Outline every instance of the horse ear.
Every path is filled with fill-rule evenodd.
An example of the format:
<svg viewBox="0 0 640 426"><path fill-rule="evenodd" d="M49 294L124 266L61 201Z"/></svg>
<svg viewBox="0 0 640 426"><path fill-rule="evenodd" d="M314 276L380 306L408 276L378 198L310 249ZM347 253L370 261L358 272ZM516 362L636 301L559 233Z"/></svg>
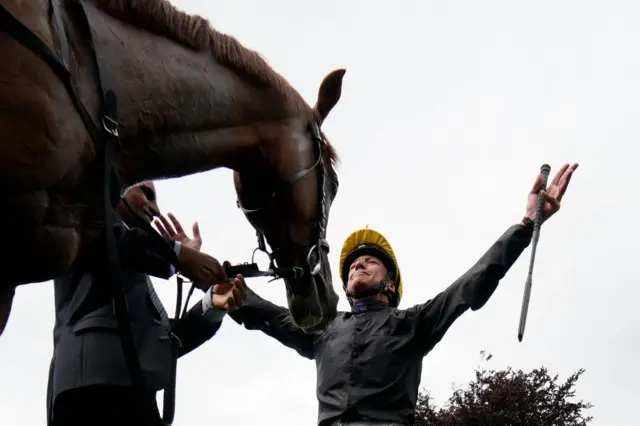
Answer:
<svg viewBox="0 0 640 426"><path fill-rule="evenodd" d="M325 120L329 113L339 100L341 95L342 84L343 78L346 72L346 69L337 69L328 74L323 80L318 91L318 98L314 108L320 119L320 125Z"/></svg>

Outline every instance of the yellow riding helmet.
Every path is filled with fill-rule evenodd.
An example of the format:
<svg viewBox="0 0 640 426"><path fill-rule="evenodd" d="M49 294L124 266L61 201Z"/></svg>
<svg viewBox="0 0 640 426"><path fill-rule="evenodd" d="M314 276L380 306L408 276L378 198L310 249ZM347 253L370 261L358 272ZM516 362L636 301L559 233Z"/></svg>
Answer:
<svg viewBox="0 0 640 426"><path fill-rule="evenodd" d="M361 255L370 254L380 259L392 274L396 285L396 292L390 304L396 307L399 305L402 295L402 281L399 266L394 252L389 242L383 235L376 231L371 229L367 226L364 228L356 231L349 235L345 241L341 251L339 267L340 275L345 288L347 284L349 268L354 260Z"/></svg>

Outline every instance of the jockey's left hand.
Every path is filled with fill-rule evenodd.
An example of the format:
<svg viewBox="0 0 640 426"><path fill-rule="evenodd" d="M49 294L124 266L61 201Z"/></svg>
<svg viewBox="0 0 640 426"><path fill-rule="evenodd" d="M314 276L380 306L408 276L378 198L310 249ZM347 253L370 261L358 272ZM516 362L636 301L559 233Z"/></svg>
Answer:
<svg viewBox="0 0 640 426"><path fill-rule="evenodd" d="M546 191L542 191L541 193L545 200L542 212L542 222L546 221L560 209L561 205L561 201L567 189L574 171L578 168L577 162L572 165L567 163L558 171L552 181L548 183ZM538 174L534 184L528 196L526 211L526 217L535 221L538 199L538 193L542 185L543 179L542 174Z"/></svg>
<svg viewBox="0 0 640 426"><path fill-rule="evenodd" d="M192 238L188 237L177 218L172 213L168 213L168 216L171 221L171 224L163 215L159 215L159 219L154 220L154 224L160 233L164 238L179 242L184 246L200 251L202 244L202 239L200 233L198 222L194 222L192 229L194 237Z"/></svg>
<svg viewBox="0 0 640 426"><path fill-rule="evenodd" d="M238 308L243 304L247 294L247 287L243 276L238 274L235 279L227 282L214 285L212 289L212 303L215 308L230 311Z"/></svg>

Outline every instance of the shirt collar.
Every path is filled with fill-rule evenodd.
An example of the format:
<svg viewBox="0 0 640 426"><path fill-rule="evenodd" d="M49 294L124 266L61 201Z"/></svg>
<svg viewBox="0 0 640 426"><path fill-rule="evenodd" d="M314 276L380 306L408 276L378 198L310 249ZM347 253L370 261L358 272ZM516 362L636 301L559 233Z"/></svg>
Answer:
<svg viewBox="0 0 640 426"><path fill-rule="evenodd" d="M374 299L364 299L360 300L353 301L352 312L357 313L357 312L374 311L381 310L389 306L388 304L382 301Z"/></svg>

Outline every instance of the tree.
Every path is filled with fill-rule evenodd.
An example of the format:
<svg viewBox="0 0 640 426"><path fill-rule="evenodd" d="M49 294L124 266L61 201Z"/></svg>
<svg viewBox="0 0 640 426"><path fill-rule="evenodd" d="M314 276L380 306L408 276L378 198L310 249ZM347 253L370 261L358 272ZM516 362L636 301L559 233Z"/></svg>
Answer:
<svg viewBox="0 0 640 426"><path fill-rule="evenodd" d="M580 369L562 382L558 382L558 375L551 376L546 368L542 367L526 372L509 368L502 370L490 370L478 367L475 371L475 380L469 383L467 388L454 387L453 394L449 399L444 408L438 408L433 405L429 393L425 391L420 392L416 409L416 426L490 425L495 426L584 426L593 420L591 416L585 416L584 411L592 408L592 404L581 400L574 401L576 383L585 370ZM482 358L487 363L493 356L481 351Z"/></svg>

